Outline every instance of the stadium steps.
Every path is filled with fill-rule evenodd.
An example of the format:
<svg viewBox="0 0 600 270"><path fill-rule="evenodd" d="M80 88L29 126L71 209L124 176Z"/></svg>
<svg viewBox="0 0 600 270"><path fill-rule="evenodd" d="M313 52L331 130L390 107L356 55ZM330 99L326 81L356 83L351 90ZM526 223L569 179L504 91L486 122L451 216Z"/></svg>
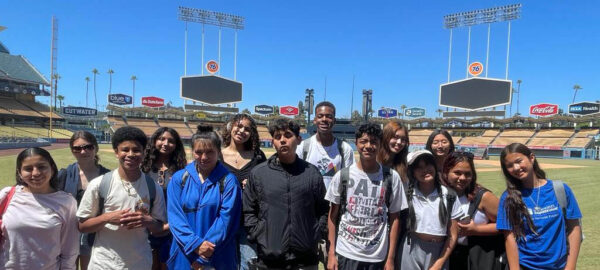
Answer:
<svg viewBox="0 0 600 270"><path fill-rule="evenodd" d="M569 138L562 146L565 147L570 144L573 139L577 137L577 135L579 132L579 130L575 130L571 136Z"/></svg>
<svg viewBox="0 0 600 270"><path fill-rule="evenodd" d="M489 145L493 145L494 143L499 137L503 131L499 131L490 142Z"/></svg>
<svg viewBox="0 0 600 270"><path fill-rule="evenodd" d="M525 145L529 145L529 144L538 134L540 130L535 130L534 134L529 138L525 144Z"/></svg>

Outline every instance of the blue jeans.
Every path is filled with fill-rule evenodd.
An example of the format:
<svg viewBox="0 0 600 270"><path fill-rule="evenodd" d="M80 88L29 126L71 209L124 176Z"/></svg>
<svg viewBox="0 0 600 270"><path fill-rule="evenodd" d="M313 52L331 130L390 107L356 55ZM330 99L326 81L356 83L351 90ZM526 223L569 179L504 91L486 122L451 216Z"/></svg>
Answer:
<svg viewBox="0 0 600 270"><path fill-rule="evenodd" d="M256 246L248 241L246 231L243 227L239 229L238 234L239 269L242 270L249 270L248 264L252 258L257 258L256 250Z"/></svg>

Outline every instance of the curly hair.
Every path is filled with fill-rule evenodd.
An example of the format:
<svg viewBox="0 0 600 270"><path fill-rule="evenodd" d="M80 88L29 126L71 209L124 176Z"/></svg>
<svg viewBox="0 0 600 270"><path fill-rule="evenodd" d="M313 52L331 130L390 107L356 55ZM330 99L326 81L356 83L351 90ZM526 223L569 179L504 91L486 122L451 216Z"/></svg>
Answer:
<svg viewBox="0 0 600 270"><path fill-rule="evenodd" d="M409 130L398 121L390 121L384 126L383 130L382 143L382 147L377 156L377 160L381 163L385 165L389 165L397 171L403 179L406 179L407 161L408 149L410 144L409 137ZM406 135L406 143L403 149L399 153L394 155L392 154L389 146L389 142L395 135L398 130L403 130ZM390 161L390 157L393 155L393 157Z"/></svg>
<svg viewBox="0 0 600 270"><path fill-rule="evenodd" d="M244 144L244 150L252 150L257 155L260 151L260 143L259 136L256 123L254 119L248 114L240 113L242 114L237 114L229 120L222 132L222 136L224 147L228 147L232 142L231 130L243 120L248 120L250 123L250 137Z"/></svg>
<svg viewBox="0 0 600 270"><path fill-rule="evenodd" d="M125 141L134 141L138 143L142 148L146 147L148 141L146 136L142 130L136 127L130 126L123 126L116 130L112 137L112 141L111 141L113 149L117 149L120 144Z"/></svg>
<svg viewBox="0 0 600 270"><path fill-rule="evenodd" d="M517 239L525 237L524 218L527 223L527 225L534 234L537 234L537 231L525 204L522 199L521 191L523 188L522 181L511 176L504 162L507 155L514 153L519 153L529 158L532 154L531 150L526 146L520 143L512 143L503 149L500 156L500 162L502 170L506 180L507 190L506 189L507 195L505 199L505 208L509 222L512 228L513 233ZM540 167L536 159L533 160L533 171L537 178L542 179L546 179L546 174Z"/></svg>
<svg viewBox="0 0 600 270"><path fill-rule="evenodd" d="M59 181L57 176L58 172L58 169L56 164L52 157L48 151L42 148L36 147L31 147L33 148L28 148L19 153L16 160L16 184L19 185L27 186L26 182L21 179L20 172L23 162L26 158L38 155L40 156L49 163L52 171L52 175L50 181L50 185L53 189L58 190L59 188Z"/></svg>
<svg viewBox="0 0 600 270"><path fill-rule="evenodd" d="M425 155L418 156L412 164L408 166L407 172L409 180L408 187L406 192L409 211L409 218L407 222L408 226L409 232L414 232L416 223L416 216L413 205L414 190L419 188L418 181L414 175L414 171L419 165L422 160L426 163L424 164L433 165L435 174L434 177L434 186L437 191L440 198L439 206L439 218L440 224L448 224L450 218L450 214L445 206L442 191L442 186L438 172L435 160L432 154L423 154Z"/></svg>
<svg viewBox="0 0 600 270"><path fill-rule="evenodd" d="M170 133L173 137L175 141L175 149L170 155L168 159L168 168L169 172L174 173L179 170L184 168L187 164L186 154L183 143L179 135L176 130L168 127L161 127L156 130L151 137L146 148L144 160L141 167L143 172L146 173L157 170L159 169L155 167L155 163L159 156L159 149L156 148L156 141L166 132Z"/></svg>
<svg viewBox="0 0 600 270"><path fill-rule="evenodd" d="M377 124L369 122L361 125L356 129L355 134L355 139L357 140L365 134L369 135L367 136L372 136L379 139L380 143L381 142L382 136L382 132L381 127Z"/></svg>

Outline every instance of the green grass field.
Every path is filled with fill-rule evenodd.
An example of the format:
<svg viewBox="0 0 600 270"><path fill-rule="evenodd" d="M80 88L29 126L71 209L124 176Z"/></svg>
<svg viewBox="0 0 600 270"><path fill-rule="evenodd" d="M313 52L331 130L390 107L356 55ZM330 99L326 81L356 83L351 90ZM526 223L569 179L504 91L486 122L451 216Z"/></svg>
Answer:
<svg viewBox="0 0 600 270"><path fill-rule="evenodd" d="M593 209L600 206L598 196L600 196L600 185L593 182L600 176L600 161L586 160L539 159L541 166L546 172L549 179L559 179L565 181L574 191L583 214L584 231L586 238L582 246L578 262L578 269L600 269L600 211ZM504 180L498 164L489 163L476 165L483 171L478 173L478 181L499 196L505 188ZM0 157L0 170L6 173L0 179L0 187L9 186L15 183L15 173L16 155ZM68 149L58 149L50 151L60 169L75 161ZM102 145L99 154L102 164L108 168L115 168L118 163L109 145ZM555 165L565 165L582 166L575 168L549 168ZM268 157L273 153L273 149L264 149ZM497 161L496 157L491 160Z"/></svg>

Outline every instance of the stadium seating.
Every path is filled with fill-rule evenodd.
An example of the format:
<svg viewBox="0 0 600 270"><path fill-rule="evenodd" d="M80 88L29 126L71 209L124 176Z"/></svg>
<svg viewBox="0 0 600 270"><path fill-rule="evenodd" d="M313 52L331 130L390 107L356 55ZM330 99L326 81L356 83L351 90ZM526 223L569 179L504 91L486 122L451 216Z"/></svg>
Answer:
<svg viewBox="0 0 600 270"><path fill-rule="evenodd" d="M0 97L0 107L17 115L26 116L41 117L45 117L45 116L35 111L12 98L2 97Z"/></svg>
<svg viewBox="0 0 600 270"><path fill-rule="evenodd" d="M193 134L189 127L181 120L180 121L174 120L159 120L158 122L159 126L164 127L169 127L175 129L180 136L180 137L185 138L190 138Z"/></svg>
<svg viewBox="0 0 600 270"><path fill-rule="evenodd" d="M593 142L593 138L574 138L564 147L580 148L584 148L586 147Z"/></svg>
<svg viewBox="0 0 600 270"><path fill-rule="evenodd" d="M127 124L131 126L134 126L141 129L147 136L151 136L156 130L159 127L153 119L143 119L127 118Z"/></svg>
<svg viewBox="0 0 600 270"><path fill-rule="evenodd" d="M590 130L581 130L577 133L576 133L575 137L578 138L584 138L597 135L599 132L599 130L597 129L592 129Z"/></svg>
<svg viewBox="0 0 600 270"><path fill-rule="evenodd" d="M257 130L259 134L259 139L262 140L271 140L272 138L269 132L268 133L268 128L265 126L259 126L261 125L257 126Z"/></svg>

